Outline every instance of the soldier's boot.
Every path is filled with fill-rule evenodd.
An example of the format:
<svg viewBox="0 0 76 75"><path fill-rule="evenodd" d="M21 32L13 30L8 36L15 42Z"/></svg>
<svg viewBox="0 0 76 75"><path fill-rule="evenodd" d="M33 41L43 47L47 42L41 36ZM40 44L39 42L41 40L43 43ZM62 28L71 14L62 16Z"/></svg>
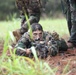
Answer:
<svg viewBox="0 0 76 75"><path fill-rule="evenodd" d="M18 30L13 31L13 34L16 40L17 43L20 38L21 38L20 29L16 29Z"/></svg>

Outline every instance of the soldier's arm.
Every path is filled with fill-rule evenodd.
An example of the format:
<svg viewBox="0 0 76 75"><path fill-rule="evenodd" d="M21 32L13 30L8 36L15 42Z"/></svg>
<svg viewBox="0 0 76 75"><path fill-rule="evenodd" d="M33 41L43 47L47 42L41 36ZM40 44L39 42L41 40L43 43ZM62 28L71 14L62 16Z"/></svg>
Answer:
<svg viewBox="0 0 76 75"><path fill-rule="evenodd" d="M56 41L52 38L49 42L49 44L52 46L49 46L50 54L52 56L56 56L58 54L59 48Z"/></svg>
<svg viewBox="0 0 76 75"><path fill-rule="evenodd" d="M59 34L57 32L53 32L52 35L54 39L54 42L55 40L58 48L59 53L60 52L63 51L67 51L68 47L65 40L61 38L59 38Z"/></svg>
<svg viewBox="0 0 76 75"><path fill-rule="evenodd" d="M48 41L47 45L48 43L48 49L51 57L52 56L56 56L58 52L59 49L56 41L52 35L53 34L48 34L47 37Z"/></svg>
<svg viewBox="0 0 76 75"><path fill-rule="evenodd" d="M15 47L16 49L16 54L21 56L25 56L29 54L30 52L30 48L27 47L30 45L30 42L28 38L29 38L27 34L28 33L25 33L18 42Z"/></svg>

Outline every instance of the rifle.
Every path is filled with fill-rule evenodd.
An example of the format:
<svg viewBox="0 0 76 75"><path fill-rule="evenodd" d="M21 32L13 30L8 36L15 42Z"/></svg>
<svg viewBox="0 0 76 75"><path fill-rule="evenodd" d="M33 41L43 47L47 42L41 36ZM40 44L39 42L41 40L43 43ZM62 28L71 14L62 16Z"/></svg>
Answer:
<svg viewBox="0 0 76 75"><path fill-rule="evenodd" d="M38 54L39 57L40 55L40 58L46 58L48 55L49 52L50 56L54 56L57 55L58 51L58 47L57 46L56 47L54 43L53 45L51 39L50 41L44 40L46 41L36 41L34 44L33 42L33 46L35 46L37 52L38 51L37 55Z"/></svg>
<svg viewBox="0 0 76 75"><path fill-rule="evenodd" d="M31 53L29 54L30 58L32 53L33 53L33 48L36 52L38 57L42 59L47 57L48 55L48 50L47 46L44 46L46 45L37 41L35 42L33 42L31 47L30 48ZM21 52L26 52L26 49L20 48L22 47L17 47L17 49L23 51Z"/></svg>
<svg viewBox="0 0 76 75"><path fill-rule="evenodd" d="M31 44L35 47L37 54L37 56L42 59L47 57L48 55L48 45L47 47L45 41L36 41Z"/></svg>

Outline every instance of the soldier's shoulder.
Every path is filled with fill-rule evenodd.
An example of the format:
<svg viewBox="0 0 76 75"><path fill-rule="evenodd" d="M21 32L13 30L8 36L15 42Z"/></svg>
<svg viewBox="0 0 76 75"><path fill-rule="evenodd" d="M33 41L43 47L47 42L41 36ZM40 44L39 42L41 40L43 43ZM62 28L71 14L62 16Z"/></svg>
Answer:
<svg viewBox="0 0 76 75"><path fill-rule="evenodd" d="M24 33L18 42L19 43L25 43L31 40L30 37L29 33L27 32L25 33Z"/></svg>

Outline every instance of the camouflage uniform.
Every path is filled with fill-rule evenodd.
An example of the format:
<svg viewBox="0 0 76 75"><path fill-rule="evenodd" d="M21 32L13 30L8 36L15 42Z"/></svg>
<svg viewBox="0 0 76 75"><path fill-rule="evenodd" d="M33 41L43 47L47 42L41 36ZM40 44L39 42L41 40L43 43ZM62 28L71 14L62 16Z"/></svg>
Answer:
<svg viewBox="0 0 76 75"><path fill-rule="evenodd" d="M70 37L69 42L73 43L74 46L76 46L76 35L75 37L76 33L76 0L65 0L67 5L67 11L66 16L68 16L67 21L68 21L68 25L70 33ZM65 8L66 8L66 7L65 6ZM68 13L68 14L67 15L67 13Z"/></svg>
<svg viewBox="0 0 76 75"><path fill-rule="evenodd" d="M71 17L72 28L71 29L71 36L69 42L72 42L75 47L76 45L76 0L68 0L70 1L70 5Z"/></svg>
<svg viewBox="0 0 76 75"><path fill-rule="evenodd" d="M31 40L30 36L28 32L24 33L24 35L22 37L18 42L16 46L16 53L17 55L21 55L21 56L29 56L30 57L33 54L27 55L25 52L21 50L23 48L24 50L25 48L31 48L32 46L35 46L35 48L37 52L38 57L41 57L41 58L46 58L49 52L50 56L54 56L57 55L58 52L60 52L60 51L66 51L67 50L67 45L66 44L66 42L63 39L59 39L59 35L56 33L51 34L51 33L48 32L43 32L43 40L42 40L44 43L40 44L39 43L36 44L35 45L36 41ZM38 41L37 42L38 42Z"/></svg>

